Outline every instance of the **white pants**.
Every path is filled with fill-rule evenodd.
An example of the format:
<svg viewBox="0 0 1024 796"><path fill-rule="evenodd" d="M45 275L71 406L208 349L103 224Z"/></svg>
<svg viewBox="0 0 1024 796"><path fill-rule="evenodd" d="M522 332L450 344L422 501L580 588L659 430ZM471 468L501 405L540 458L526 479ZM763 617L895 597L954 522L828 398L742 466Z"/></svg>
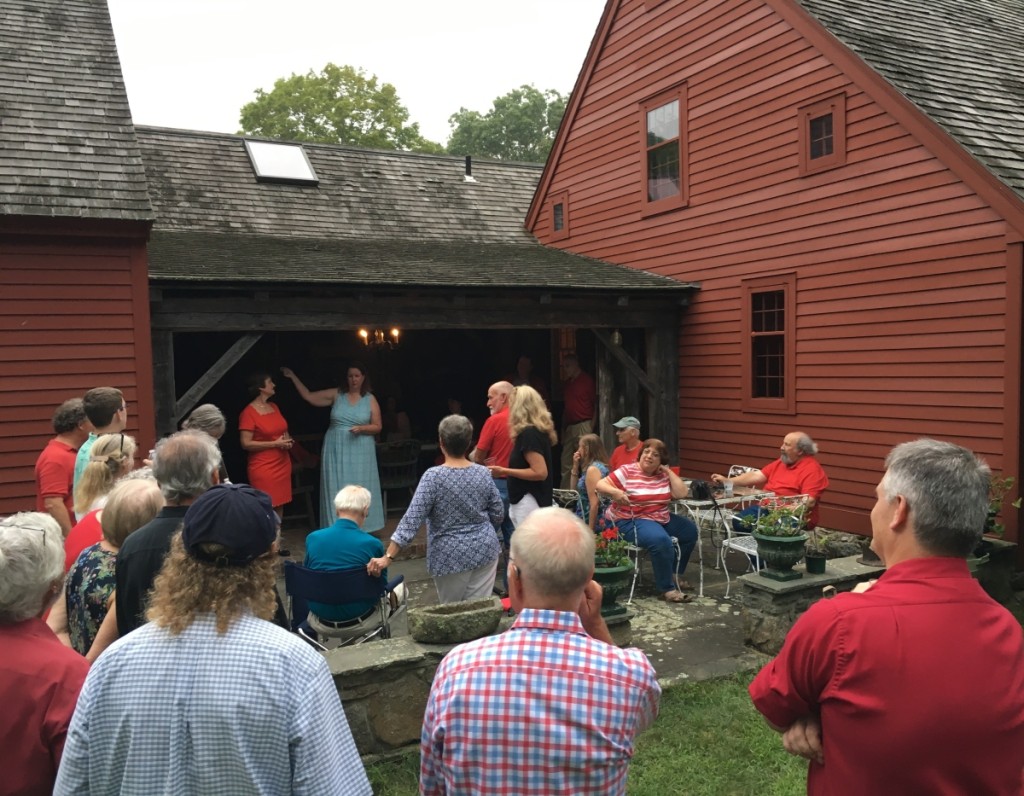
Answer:
<svg viewBox="0 0 1024 796"><path fill-rule="evenodd" d="M510 504L509 514L514 526L520 525L531 513L539 508L535 497L531 494L527 493L518 503Z"/></svg>
<svg viewBox="0 0 1024 796"><path fill-rule="evenodd" d="M495 582L498 559L496 559L474 569L449 575L437 576L433 578L437 592L439 604L443 604L484 598L491 595Z"/></svg>

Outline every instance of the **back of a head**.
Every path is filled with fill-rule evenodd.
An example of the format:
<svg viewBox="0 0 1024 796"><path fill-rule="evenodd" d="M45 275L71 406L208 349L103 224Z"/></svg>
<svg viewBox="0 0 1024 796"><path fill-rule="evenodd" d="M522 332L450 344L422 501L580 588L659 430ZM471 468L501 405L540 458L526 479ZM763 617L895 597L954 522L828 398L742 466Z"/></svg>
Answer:
<svg viewBox="0 0 1024 796"><path fill-rule="evenodd" d="M447 416L440 421L438 429L439 439L448 454L454 457L461 457L465 455L472 443L473 429L472 423L465 416L452 414Z"/></svg>
<svg viewBox="0 0 1024 796"><path fill-rule="evenodd" d="M101 525L104 538L114 547L119 548L130 534L152 520L164 505L164 499L155 478L122 480L116 484L108 495L108 499L101 516Z"/></svg>
<svg viewBox="0 0 1024 796"><path fill-rule="evenodd" d="M70 433L86 420L83 398L72 398L62 403L55 412L52 418L53 431L58 435Z"/></svg>
<svg viewBox="0 0 1024 796"><path fill-rule="evenodd" d="M201 431L215 438L221 437L226 429L226 418L219 408L213 404L204 404L195 408L182 424L182 430L194 430Z"/></svg>
<svg viewBox="0 0 1024 796"><path fill-rule="evenodd" d="M49 514L37 512L22 512L0 520L0 624L14 624L39 615L43 609L45 600L52 587L62 581L64 573L64 557L63 536L60 526Z"/></svg>
<svg viewBox="0 0 1024 796"><path fill-rule="evenodd" d="M581 591L592 576L594 567L595 541L593 532L573 513L559 507L549 507L534 511L517 528L511 539L511 556L521 570L525 588L540 596L555 598L565 598Z"/></svg>
<svg viewBox="0 0 1024 796"><path fill-rule="evenodd" d="M176 503L197 497L207 491L214 484L214 476L221 463L221 455L215 440L207 434L199 431L185 430L158 441L152 464L153 474L159 484L165 499L168 503Z"/></svg>
<svg viewBox="0 0 1024 796"><path fill-rule="evenodd" d="M357 485L347 485L338 492L334 499L335 510L360 515L365 514L370 506L372 498L371 493L364 487Z"/></svg>
<svg viewBox="0 0 1024 796"><path fill-rule="evenodd" d="M514 438L525 428L531 426L536 428L547 435L553 444L557 441L557 435L554 431L553 420L541 395L533 388L527 385L523 385L515 388L510 405L509 424L510 432Z"/></svg>
<svg viewBox="0 0 1024 796"><path fill-rule="evenodd" d="M89 451L89 459L75 487L74 494L74 508L77 514L84 515L97 500L110 492L118 478L131 470L136 452L136 441L132 436L122 433L113 433L99 436Z"/></svg>
<svg viewBox="0 0 1024 796"><path fill-rule="evenodd" d="M120 390L112 387L98 387L90 390L83 395L83 405L86 415L95 428L102 429L112 424L115 414L120 410L124 403L123 395Z"/></svg>
<svg viewBox="0 0 1024 796"><path fill-rule="evenodd" d="M966 448L949 442L925 438L897 445L887 457L882 489L890 503L901 494L907 500L916 539L920 545L934 555L965 557L974 549L983 534L988 508L988 495L991 472L987 464Z"/></svg>

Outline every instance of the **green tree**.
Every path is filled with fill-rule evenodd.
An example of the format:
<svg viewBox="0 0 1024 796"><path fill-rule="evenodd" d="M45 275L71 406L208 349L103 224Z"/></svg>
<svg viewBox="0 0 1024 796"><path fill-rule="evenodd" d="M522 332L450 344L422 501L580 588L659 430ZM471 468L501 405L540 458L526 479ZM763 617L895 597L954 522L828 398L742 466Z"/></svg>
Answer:
<svg viewBox="0 0 1024 796"><path fill-rule="evenodd" d="M343 144L384 149L421 151L439 153L445 151L441 145L423 138L416 123L408 124L409 113L399 100L395 87L389 83L379 84L376 75L367 77L364 70L328 63L318 75L311 69L307 74L278 79L269 93L257 88L255 100L246 104L240 111L241 134L286 140Z"/></svg>
<svg viewBox="0 0 1024 796"><path fill-rule="evenodd" d="M484 114L463 108L449 118L452 133L447 146L448 153L456 155L467 154L505 160L515 160L531 162L542 162L546 160L565 110L568 97L550 89L542 92L531 85L524 85L494 100L491 110Z"/></svg>

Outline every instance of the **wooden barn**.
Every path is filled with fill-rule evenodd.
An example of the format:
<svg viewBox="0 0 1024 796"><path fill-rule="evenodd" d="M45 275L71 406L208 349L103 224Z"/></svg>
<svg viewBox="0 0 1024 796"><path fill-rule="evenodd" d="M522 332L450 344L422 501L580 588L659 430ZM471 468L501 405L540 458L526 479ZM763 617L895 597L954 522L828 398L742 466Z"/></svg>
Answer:
<svg viewBox="0 0 1024 796"><path fill-rule="evenodd" d="M526 223L542 243L702 286L679 325L679 443L684 472L707 473L737 463L760 465L774 457L784 433L799 427L814 436L833 484L823 500L822 525L865 533L884 454L895 443L921 436L949 438L982 453L997 471L1021 474L1021 320L1024 216L1024 5L1007 0L608 0ZM1010 516L1007 538L1017 539L1017 516Z"/></svg>
<svg viewBox="0 0 1024 796"><path fill-rule="evenodd" d="M153 218L139 146L135 136L105 1L77 0L50 2L2 0L0 11L3 45L0 49L0 514L33 508L35 491L33 465L52 432L51 417L58 404L95 386L110 385L123 390L129 410L129 433L137 434L143 451L155 440L145 243Z"/></svg>

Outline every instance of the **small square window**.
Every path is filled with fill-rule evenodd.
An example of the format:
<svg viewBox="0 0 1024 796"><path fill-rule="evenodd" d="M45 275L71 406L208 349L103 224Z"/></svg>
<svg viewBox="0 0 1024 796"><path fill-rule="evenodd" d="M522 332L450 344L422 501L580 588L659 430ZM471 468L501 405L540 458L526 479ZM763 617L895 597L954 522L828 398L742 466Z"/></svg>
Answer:
<svg viewBox="0 0 1024 796"><path fill-rule="evenodd" d="M845 93L840 93L814 102L799 109L798 114L799 136L799 172L802 177L846 164L846 144Z"/></svg>

